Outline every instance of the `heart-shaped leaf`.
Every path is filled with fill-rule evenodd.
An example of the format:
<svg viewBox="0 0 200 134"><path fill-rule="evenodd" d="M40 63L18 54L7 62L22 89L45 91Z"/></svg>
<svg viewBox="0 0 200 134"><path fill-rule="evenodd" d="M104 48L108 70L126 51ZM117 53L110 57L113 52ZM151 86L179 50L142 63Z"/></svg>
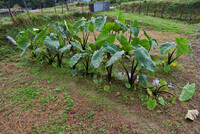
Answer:
<svg viewBox="0 0 200 134"><path fill-rule="evenodd" d="M147 107L149 110L153 110L156 106L156 100L155 100L151 98L149 98L149 100L147 102Z"/></svg>
<svg viewBox="0 0 200 134"><path fill-rule="evenodd" d="M154 72L156 64L154 63L156 62L153 62L148 52L144 47L140 46L136 46L134 50L133 51L134 57L136 61L150 71Z"/></svg>
<svg viewBox="0 0 200 134"><path fill-rule="evenodd" d="M163 44L162 44L159 49L159 52L162 56L170 52L171 50L175 45L176 44L172 43L167 42Z"/></svg>
<svg viewBox="0 0 200 134"><path fill-rule="evenodd" d="M195 89L195 83L191 84L188 83L186 86L184 86L181 94L179 98L179 100L183 101L187 101L188 100L194 95Z"/></svg>

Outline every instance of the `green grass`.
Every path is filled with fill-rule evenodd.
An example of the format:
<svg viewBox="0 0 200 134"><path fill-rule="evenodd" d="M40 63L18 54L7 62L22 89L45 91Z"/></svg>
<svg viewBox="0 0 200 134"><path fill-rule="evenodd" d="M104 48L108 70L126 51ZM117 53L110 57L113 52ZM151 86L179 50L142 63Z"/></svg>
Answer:
<svg viewBox="0 0 200 134"><path fill-rule="evenodd" d="M145 27L143 28L147 28L152 29L156 31L173 32L178 33L195 34L200 33L196 31L198 30L197 29L200 25L200 24L188 24L188 23L177 20L165 19L157 17L153 17L149 16L136 14L130 13L125 13L125 18L127 18L127 20L135 21L136 19L140 24L141 25ZM105 13L113 19L117 19L118 14L119 10L115 9L116 10L112 10L105 12L99 12L95 14L96 16L101 15L103 15Z"/></svg>

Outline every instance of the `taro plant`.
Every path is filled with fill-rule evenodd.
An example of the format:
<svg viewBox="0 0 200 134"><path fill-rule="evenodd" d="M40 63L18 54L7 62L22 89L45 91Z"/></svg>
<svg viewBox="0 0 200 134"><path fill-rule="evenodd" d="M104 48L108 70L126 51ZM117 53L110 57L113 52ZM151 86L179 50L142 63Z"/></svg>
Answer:
<svg viewBox="0 0 200 134"><path fill-rule="evenodd" d="M145 31L144 32L144 33L148 40L145 39L141 40L138 38L139 32L139 28L138 23L137 21L133 22L131 20L130 28L130 32L129 30L129 26L128 28L126 24L125 26L125 20L123 17L123 15L119 15L119 16L118 20L115 20L115 21L120 27L122 31L121 36L119 32L116 35L117 40L120 42L120 49L125 53L124 56L126 58L119 59L121 58L118 54L106 63L108 65L112 65L115 61L119 60L120 63L123 67L125 71L128 78L128 82L133 88L136 84L136 81L139 75L139 81L143 84L141 85L146 85L147 83L147 79L146 75L140 73L141 68L143 67L148 70L152 72L154 72L155 66L156 65L151 58L151 57L148 52L150 51L152 44L153 46L153 48L156 49L157 45L156 41L149 37ZM130 73L127 66L126 66L124 61L127 60L131 63L131 69ZM128 40L124 35L125 32L129 34ZM113 49L113 46L106 46L107 49ZM124 53L120 52L117 53L123 54ZM133 34L133 38L132 36Z"/></svg>
<svg viewBox="0 0 200 134"><path fill-rule="evenodd" d="M169 91L168 91L170 87L174 87L170 84L169 86L166 81L162 80L154 79L152 85L153 83L153 86L145 88L149 96L141 96L142 101L143 100L146 100L147 108L150 110L152 110L156 107L157 103L157 102L162 105L164 106L166 104L164 98L161 96L164 94L168 94L180 101L188 111L185 118L190 118L188 119L194 120L198 114L198 110L189 110L189 109L184 102L185 101L189 101L187 100L191 99L195 92L195 83L191 84L188 83L188 84L184 86L180 95L178 96L173 93Z"/></svg>
<svg viewBox="0 0 200 134"><path fill-rule="evenodd" d="M94 68L97 69L103 60L102 69L107 71L107 75L108 81L109 83L111 81L113 66L113 64L106 64L107 61L111 59L112 55L113 55L118 51L120 51L120 49L116 46L113 44L115 40L115 37L116 33L120 31L120 27L114 23L110 22L109 22L105 24L103 17L97 17L95 23L95 27L98 31L102 31L101 32L96 39L96 36L95 39L96 43L95 45L96 49L99 49L94 52L91 63ZM117 58L120 58L123 53L123 51L120 55L116 54L116 56L120 56ZM112 47L111 50L112 48L111 52L107 47L104 46ZM114 57L113 56L112 61L114 61ZM104 48L104 49L102 48L103 46ZM106 19L105 16L104 18Z"/></svg>
<svg viewBox="0 0 200 134"><path fill-rule="evenodd" d="M46 45L46 51L42 49L39 49L40 54L45 56L48 60L49 64L52 64L55 58L57 57L57 66L60 67L61 67L62 63L63 56L66 51L70 50L71 46L71 44L65 45L65 42L60 38L58 38L58 35L54 33L50 33L49 35L45 37L44 42L45 47Z"/></svg>
<svg viewBox="0 0 200 134"><path fill-rule="evenodd" d="M26 30L27 31L20 31L18 35L16 36L15 41L12 37L8 36L7 35L7 39L9 39L12 43L16 45L22 50L21 56L22 58L26 52L28 48L30 50L33 57L36 57L37 56L36 49L40 47L41 45L42 47L43 42L45 37L48 32L49 28L47 25L46 27L44 27L40 29L35 28Z"/></svg>
<svg viewBox="0 0 200 134"><path fill-rule="evenodd" d="M109 60L110 60L112 56L116 51L113 51L113 53L108 52L106 48L105 50L107 51L104 51L105 45L108 43L112 44L113 42L114 44L115 39L115 35L113 34L109 34L108 31L104 30L99 34L99 35L96 40L96 47L99 48L100 48L100 50L96 50L93 55L92 60L92 64L95 69L98 68L101 62L104 61L104 63ZM106 69L108 77L107 75L107 77L109 82L111 81L111 77L112 73L113 64L108 65L107 63L107 65L103 64L103 68ZM102 48L103 46L104 48ZM114 48L114 45L113 46Z"/></svg>
<svg viewBox="0 0 200 134"><path fill-rule="evenodd" d="M192 47L188 40L184 38L180 37L182 38L176 38L176 42L167 42L161 45L159 49L159 52L161 56L163 56L167 54L168 55L165 59L164 66L164 70L167 72L171 71L170 70L170 65L175 64L173 65L177 65L173 62L175 62L175 60L176 60L181 56L187 54L191 57L193 56Z"/></svg>
<svg viewBox="0 0 200 134"><path fill-rule="evenodd" d="M106 15L104 15L96 18L90 18L92 19L88 21L87 22L85 18L83 18L75 23L73 26L74 30L75 30L78 32L82 33L82 39L79 37L77 36L75 39L79 42L71 42L72 46L77 48L79 49L79 53L76 53L70 60L70 66L73 67L80 62L83 64L87 75L88 74L92 71L92 66L91 68L90 63L92 56L92 55L97 49L96 45L88 42L88 40L90 33L93 33L94 35L95 40L96 40L95 29L98 31L101 31L106 21Z"/></svg>

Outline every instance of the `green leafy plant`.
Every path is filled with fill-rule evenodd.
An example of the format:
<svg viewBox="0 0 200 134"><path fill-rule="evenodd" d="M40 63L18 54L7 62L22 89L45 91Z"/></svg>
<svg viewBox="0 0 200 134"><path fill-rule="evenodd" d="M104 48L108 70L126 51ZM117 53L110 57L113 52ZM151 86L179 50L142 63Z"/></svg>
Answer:
<svg viewBox="0 0 200 134"><path fill-rule="evenodd" d="M123 15L120 11L119 15L118 20L115 20L115 21L119 26L122 31L121 36L120 34L119 36L120 32L117 32L116 35L117 40L120 42L119 50L115 49L119 53L124 57L126 57L121 59L128 59L128 63L129 61L132 65L131 64L130 74L128 68L120 59L122 57L114 57L114 54L113 57L105 64L111 65L116 61L119 60L120 62L124 69L126 73L128 80L128 81L132 88L133 87L140 83L136 83L137 78L140 77L139 81L141 81L141 85L142 84L146 85L147 81L147 77L143 74L140 74L140 71L142 67L152 72L154 72L155 66L156 65L151 58L151 57L148 52L150 51L152 45L155 50L157 48L157 44L155 40L148 36L146 32L144 30L144 35L146 36L148 40L145 39L141 40L138 38L139 30L138 22L137 21L133 22L131 20L130 25L130 32L128 25L125 24L125 20ZM106 48L112 52L113 52L109 45L109 48ZM125 37L124 34L126 34L126 36L129 32L129 37ZM111 59L115 59L116 60L111 60ZM118 55L120 54L115 54ZM132 36L133 34L133 38Z"/></svg>
<svg viewBox="0 0 200 134"><path fill-rule="evenodd" d="M83 18L75 23L73 26L74 30L78 30L81 31L83 37L81 38L84 40L81 40L78 36L75 38L80 44L74 42L72 45L79 49L79 53L75 54L70 60L70 66L72 67L76 65L79 61L83 64L85 68L86 74L89 74L92 69L92 66L90 65L90 61L94 68L98 68L99 64L95 61L97 60L101 60L101 56L102 50L103 49L97 50L97 48L94 44L90 43L88 43L88 39L91 32L92 33L94 34L95 41L96 40L95 29L99 31L101 31L101 30L104 25L106 21L106 15L98 17L95 19L96 18L91 18L91 20L87 21ZM95 56L91 57L93 56L91 55L97 55Z"/></svg>
<svg viewBox="0 0 200 134"><path fill-rule="evenodd" d="M188 100L191 99L194 94L195 90L195 83L191 84L188 83L186 86L184 86L182 91L179 97L172 93L173 92L167 91L169 90L167 86L167 82L163 80L161 80L155 79L153 82L154 87L150 87L146 88L147 92L150 97L149 100L150 100L147 104L147 106L149 110L152 110L156 107L154 107L156 102L157 102L162 105L164 106L165 104L165 102L162 96L159 95L162 94L167 94L171 95L176 98L189 110L187 106L183 102ZM152 101L152 97L156 98L156 100L154 101Z"/></svg>
<svg viewBox="0 0 200 134"><path fill-rule="evenodd" d="M180 37L182 38L176 38L176 43L174 42L167 42L165 43L160 46L159 51L160 55L163 56L167 54L168 54L168 58L167 56L164 66L164 71L169 72L170 68L169 64L170 65L182 55L188 54L191 58L193 56L192 47L192 46L187 39Z"/></svg>
<svg viewBox="0 0 200 134"><path fill-rule="evenodd" d="M36 49L40 47L41 45L42 47L43 42L45 37L48 32L49 29L47 25L46 27L44 27L40 29L35 28L26 30L27 31L20 31L18 35L17 35L15 39L11 38L13 37L7 36L7 40L8 38L12 43L16 45L22 50L21 57L24 56L24 55L28 48L31 52L33 57L36 57L37 56Z"/></svg>

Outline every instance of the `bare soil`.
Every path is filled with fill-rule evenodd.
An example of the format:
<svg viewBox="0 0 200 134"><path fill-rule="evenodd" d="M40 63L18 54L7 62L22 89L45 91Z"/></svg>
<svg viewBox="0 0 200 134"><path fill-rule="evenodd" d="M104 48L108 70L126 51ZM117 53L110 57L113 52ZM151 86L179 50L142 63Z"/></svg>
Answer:
<svg viewBox="0 0 200 134"><path fill-rule="evenodd" d="M30 111L27 109L21 109L22 104L9 106L9 102L13 100L6 97L6 101L0 108L0 134L27 134L32 132L35 125L36 125L40 128L46 125L55 125L54 121L51 121L50 118L56 115L61 115L61 113L66 112L67 115L66 120L63 125L69 125L74 128L72 133L78 132L93 133L91 129L94 124L96 130L98 130L105 127L105 133L114 133L112 134L120 133L124 133L128 132L133 134L135 129L142 134L144 132L139 124L135 124L122 117L117 114L117 112L106 109L103 106L90 101L88 99L84 98L79 94L74 93L70 93L71 99L73 99L75 103L75 107L68 111L64 109L59 109L59 105L63 104L56 101L50 101L47 107L42 106L42 104L39 104ZM8 91L13 90L13 91L17 90L23 86L34 86L33 81L39 84L39 88L48 88L48 90L53 90L60 85L53 84L48 84L48 81L37 77L33 74L25 69L9 63L1 63L0 68L6 68L0 73L2 73L0 81L2 87L0 91L0 96L3 97L3 94ZM61 90L63 91L57 94L63 103L64 99L62 95L64 91L70 92L67 87ZM94 111L94 115L91 117L86 118L88 119L81 120L78 118L84 118L86 114L90 112L90 111ZM20 79L17 81L12 81L16 78ZM127 130L123 130L125 125ZM56 104L59 104L55 107L52 107ZM42 133L48 133L46 130ZM11 119L8 115L12 115Z"/></svg>

